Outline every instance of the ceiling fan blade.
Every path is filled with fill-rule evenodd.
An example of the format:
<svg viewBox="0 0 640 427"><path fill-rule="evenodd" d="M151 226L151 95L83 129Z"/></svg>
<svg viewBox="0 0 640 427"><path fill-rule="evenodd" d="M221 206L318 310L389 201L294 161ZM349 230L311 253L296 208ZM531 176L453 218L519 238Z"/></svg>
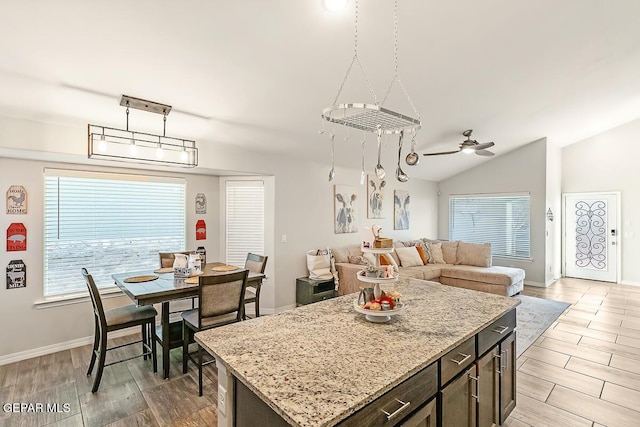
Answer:
<svg viewBox="0 0 640 427"><path fill-rule="evenodd" d="M457 150L453 151L444 152L430 153L423 153L424 156L428 156L443 155L452 154L460 152L460 150Z"/></svg>
<svg viewBox="0 0 640 427"><path fill-rule="evenodd" d="M482 156L493 156L494 154L493 152L486 150L477 150L476 149L475 154Z"/></svg>
<svg viewBox="0 0 640 427"><path fill-rule="evenodd" d="M486 143L478 144L471 147L468 147L474 150L483 150L491 147L495 145L494 142L488 142Z"/></svg>

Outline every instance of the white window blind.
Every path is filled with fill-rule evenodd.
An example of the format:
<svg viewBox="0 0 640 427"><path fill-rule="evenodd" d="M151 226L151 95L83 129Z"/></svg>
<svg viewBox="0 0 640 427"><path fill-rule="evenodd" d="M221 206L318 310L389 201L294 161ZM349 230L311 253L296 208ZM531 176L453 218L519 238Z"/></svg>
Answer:
<svg viewBox="0 0 640 427"><path fill-rule="evenodd" d="M44 230L44 296L49 297L86 292L87 288L81 274L81 268L87 268L99 287L109 287L114 285L111 273L157 268L159 264L158 253L185 250L185 181L181 179L46 169L45 174Z"/></svg>
<svg viewBox="0 0 640 427"><path fill-rule="evenodd" d="M450 204L449 239L478 243L491 243L492 255L521 258L530 258L530 196L526 194L501 195L484 195L450 196Z"/></svg>
<svg viewBox="0 0 640 427"><path fill-rule="evenodd" d="M248 252L264 255L264 185L262 181L227 180L226 185L226 263L238 266L244 266Z"/></svg>

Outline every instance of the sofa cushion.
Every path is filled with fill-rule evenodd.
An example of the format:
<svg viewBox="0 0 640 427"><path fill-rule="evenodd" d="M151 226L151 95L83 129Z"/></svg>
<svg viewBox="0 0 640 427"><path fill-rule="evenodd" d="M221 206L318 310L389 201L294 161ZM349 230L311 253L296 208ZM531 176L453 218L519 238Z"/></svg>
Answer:
<svg viewBox="0 0 640 427"><path fill-rule="evenodd" d="M457 265L452 267L443 268L441 272L442 277L467 280L505 286L509 286L525 279L525 270L518 268L496 266L486 267L482 267L462 265Z"/></svg>
<svg viewBox="0 0 640 427"><path fill-rule="evenodd" d="M345 263L349 263L349 256L362 256L363 254L359 245L349 245L341 247L332 248L332 253L335 259L335 262Z"/></svg>
<svg viewBox="0 0 640 427"><path fill-rule="evenodd" d="M456 264L457 254L457 250L459 241L450 242L448 241L442 241L442 248L443 256L445 263L450 264Z"/></svg>
<svg viewBox="0 0 640 427"><path fill-rule="evenodd" d="M433 242L429 244L430 259L429 261L430 263L441 264L445 264L445 262L442 249L442 244L441 242L435 243Z"/></svg>
<svg viewBox="0 0 640 427"><path fill-rule="evenodd" d="M404 267L412 267L425 265L424 264L416 247L417 246L409 246L411 247L397 248L396 251L400 260L400 265Z"/></svg>
<svg viewBox="0 0 640 427"><path fill-rule="evenodd" d="M407 278L424 279L424 272L418 267L399 267L398 272L401 278Z"/></svg>
<svg viewBox="0 0 640 427"><path fill-rule="evenodd" d="M470 243L459 241L456 254L456 265L466 265L482 267L490 267L492 262L491 251L491 244L489 243L480 244L474 243Z"/></svg>

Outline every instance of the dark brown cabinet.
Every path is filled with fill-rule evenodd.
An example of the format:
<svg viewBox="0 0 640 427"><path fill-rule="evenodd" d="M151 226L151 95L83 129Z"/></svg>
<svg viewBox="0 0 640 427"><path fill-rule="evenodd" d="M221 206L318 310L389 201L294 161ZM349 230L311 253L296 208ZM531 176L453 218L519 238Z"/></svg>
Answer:
<svg viewBox="0 0 640 427"><path fill-rule="evenodd" d="M407 419L403 421L400 427L437 427L437 402L435 398L426 404L414 414Z"/></svg>
<svg viewBox="0 0 640 427"><path fill-rule="evenodd" d="M508 416L516 406L516 334L512 333L503 341L499 344L500 356L499 380L500 400L500 412L499 421L502 425Z"/></svg>
<svg viewBox="0 0 640 427"><path fill-rule="evenodd" d="M478 397L477 401L478 407L478 426L482 427L495 426L499 424L499 374L498 370L500 362L498 355L498 347L496 347L483 356L477 361L478 383Z"/></svg>
<svg viewBox="0 0 640 427"><path fill-rule="evenodd" d="M476 366L474 365L459 377L441 390L440 394L441 408L439 412L439 416L442 421L442 427L476 427L476 404L478 387Z"/></svg>

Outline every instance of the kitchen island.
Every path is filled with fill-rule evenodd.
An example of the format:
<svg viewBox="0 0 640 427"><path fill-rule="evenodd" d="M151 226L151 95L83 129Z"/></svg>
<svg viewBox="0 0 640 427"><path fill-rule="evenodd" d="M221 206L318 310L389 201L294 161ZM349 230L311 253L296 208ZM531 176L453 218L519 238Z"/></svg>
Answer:
<svg viewBox="0 0 640 427"><path fill-rule="evenodd" d="M438 411L446 411L449 396L445 388L463 375L462 370L476 363L476 357L493 352L505 356L498 343L514 333L517 299L442 285L438 283L407 278L387 287L401 293L405 308L387 323L371 323L353 309L353 301L357 293L301 307L277 314L197 333L196 341L215 357L218 370L218 426L242 425L248 416L260 417L260 425L289 425L309 427L320 427L346 424L356 416L365 415L376 401L409 383L414 378L432 382L435 391L422 399L435 402L436 390L439 396ZM413 399L413 406L395 397L400 404L386 413L384 425L391 425L419 409L417 399ZM514 363L515 356L511 354L509 363L497 362L497 373ZM471 396L476 397L481 384L477 383L474 394L470 385L461 387ZM441 358L460 371L450 374ZM430 389L432 385L416 387L410 383L412 389ZM462 346L473 349L473 358L470 351L462 351ZM506 318L512 325L500 326ZM474 366L468 377L473 378L476 371ZM368 424L379 424L369 419Z"/></svg>

